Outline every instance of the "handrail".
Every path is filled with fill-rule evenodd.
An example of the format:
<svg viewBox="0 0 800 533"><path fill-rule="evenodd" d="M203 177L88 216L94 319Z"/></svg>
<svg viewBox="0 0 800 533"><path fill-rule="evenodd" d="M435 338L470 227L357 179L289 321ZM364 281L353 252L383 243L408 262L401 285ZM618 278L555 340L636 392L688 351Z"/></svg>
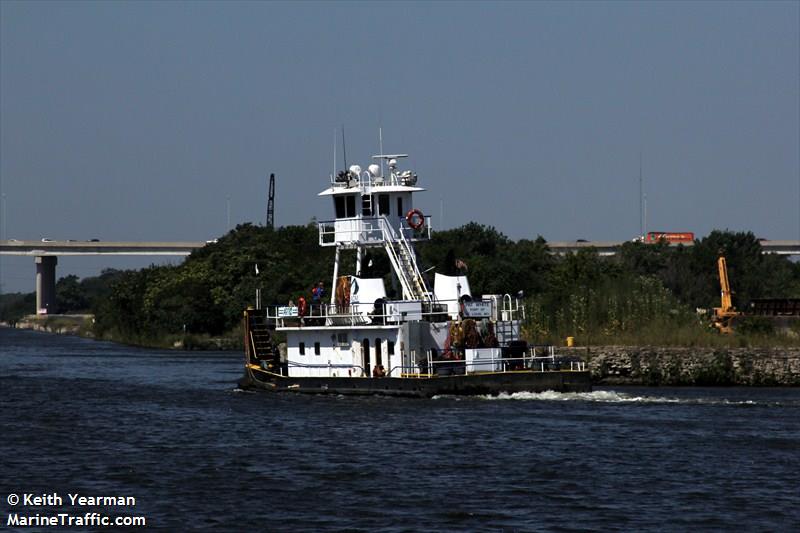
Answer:
<svg viewBox="0 0 800 533"><path fill-rule="evenodd" d="M383 312L379 313L374 312L373 302L360 302L352 303L346 306L338 306L334 304L311 304L307 315L300 317L297 313L299 308L285 305L273 305L263 306L260 317L253 317L256 323L270 325L277 327L308 326L328 326L349 324L353 326L369 324L391 324L402 322L402 318L398 318L397 314L388 312L393 302L409 302L402 299L394 299L384 301ZM448 313L428 304L429 302L444 305L450 302L457 302L457 300L418 300L420 305L419 314L426 320L433 322L450 321L449 317L442 321L440 315ZM499 320L498 323L504 323L508 320Z"/></svg>
<svg viewBox="0 0 800 533"><path fill-rule="evenodd" d="M395 365L382 377L396 377L395 372L399 370L400 377L411 378L429 378L440 377L437 372L436 365L448 365L453 366L458 370L462 370L464 374L489 373L540 372L583 372L587 370L585 361L570 360L569 370L562 367L562 361L557 368L553 368L549 365L555 365L557 359L551 355L544 357L527 357L505 358L500 357L495 359L475 362L470 362L465 359L449 360L432 360L429 356L426 360L427 364L425 373L420 365ZM370 377L363 366L357 364L335 363L304 363L296 361L286 360L287 367L314 369L340 369L357 370L362 375L347 377ZM486 366L487 363L502 363L502 369L468 370L472 367ZM522 360L524 368L512 368L508 363Z"/></svg>
<svg viewBox="0 0 800 533"><path fill-rule="evenodd" d="M319 244L323 246L332 246L339 243L381 244L385 239L379 225L381 216L364 217L358 216L318 222ZM425 216L424 233L420 234L407 226L403 219L399 219L401 233L409 240L414 241L431 239L431 216Z"/></svg>
<svg viewBox="0 0 800 533"><path fill-rule="evenodd" d="M363 369L363 367L359 365L337 364L332 363L326 364L313 364L303 363L295 361L287 360L287 366L290 366L306 368L352 368Z"/></svg>
<svg viewBox="0 0 800 533"><path fill-rule="evenodd" d="M394 247L394 243L397 242L397 238L391 226L385 216L380 216L379 219L386 250L392 266L397 274L403 289L403 293L409 297L413 297L414 293L405 272L401 267L401 260Z"/></svg>
<svg viewBox="0 0 800 533"><path fill-rule="evenodd" d="M399 231L401 246L404 247L409 257L412 264L413 272L420 286L421 291L423 292L422 296L430 303L431 302L430 293L425 283L423 276L418 267L416 260L416 255L413 249L407 241L402 231ZM384 221L387 225L388 223L384 217Z"/></svg>
<svg viewBox="0 0 800 533"><path fill-rule="evenodd" d="M499 358L476 362L469 362L465 359L449 360L434 360L428 359L428 369L435 370L435 365L453 364L454 363L463 365L465 372L468 367L484 366L490 362L503 362L503 369L499 371L493 370L478 372L499 373L504 373L524 371L531 372L543 372L566 371L564 368L554 369L545 368L545 363L556 364L556 359L552 356L545 357L533 357ZM421 371L419 365L396 365L389 371L388 375L399 369L401 373L408 377L420 376L427 377L438 375L434 373ZM581 372L586 370L586 363L583 361L578 361L570 360L570 371L577 371ZM505 363L514 361L520 361L530 364L521 370L510 370ZM534 366L535 361L539 363L539 366ZM401 372L406 370L412 370L412 372Z"/></svg>

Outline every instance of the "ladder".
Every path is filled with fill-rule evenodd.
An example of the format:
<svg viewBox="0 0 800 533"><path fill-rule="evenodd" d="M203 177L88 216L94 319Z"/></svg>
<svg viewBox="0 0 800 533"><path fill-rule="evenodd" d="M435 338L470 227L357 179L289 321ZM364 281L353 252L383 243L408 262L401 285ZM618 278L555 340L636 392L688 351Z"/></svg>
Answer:
<svg viewBox="0 0 800 533"><path fill-rule="evenodd" d="M362 212L367 211L373 216L376 216L373 211L372 182L372 177L365 171L366 179L364 179L364 175L360 176L361 193L362 201Z"/></svg>
<svg viewBox="0 0 800 533"><path fill-rule="evenodd" d="M431 294L417 265L414 251L410 244L405 238L401 231L396 233L385 217L380 217L385 249L402 287L404 298L411 300L423 300L431 303Z"/></svg>
<svg viewBox="0 0 800 533"><path fill-rule="evenodd" d="M273 367L273 371L277 372L280 365L280 354L272 338L271 330L274 329L262 320L263 317L255 313L249 313L249 340L254 358L258 360L265 361Z"/></svg>

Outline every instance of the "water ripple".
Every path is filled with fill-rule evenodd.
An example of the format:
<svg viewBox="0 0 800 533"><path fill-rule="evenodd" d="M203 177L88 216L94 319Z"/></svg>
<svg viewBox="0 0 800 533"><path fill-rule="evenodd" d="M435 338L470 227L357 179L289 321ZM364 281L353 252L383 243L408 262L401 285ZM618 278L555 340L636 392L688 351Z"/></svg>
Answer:
<svg viewBox="0 0 800 533"><path fill-rule="evenodd" d="M800 391L791 389L679 389L613 388L584 394L526 393L477 398L440 397L434 400L254 393L239 390L235 384L241 372L238 354L182 354L143 350L83 340L0 330L0 420L4 429L0 444L0 492L75 492L136 496L136 514L146 515L149 529L168 531L196 530L347 531L581 531L792 530L800 520L796 467L800 460Z"/></svg>

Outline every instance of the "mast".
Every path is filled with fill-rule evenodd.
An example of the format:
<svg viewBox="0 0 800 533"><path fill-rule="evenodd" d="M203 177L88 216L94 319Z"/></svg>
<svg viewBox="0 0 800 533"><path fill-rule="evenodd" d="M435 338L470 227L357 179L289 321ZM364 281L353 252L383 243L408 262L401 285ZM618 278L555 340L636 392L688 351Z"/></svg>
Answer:
<svg viewBox="0 0 800 533"><path fill-rule="evenodd" d="M274 229L274 210L275 188L275 174L271 172L269 182L268 202L266 224L268 228Z"/></svg>

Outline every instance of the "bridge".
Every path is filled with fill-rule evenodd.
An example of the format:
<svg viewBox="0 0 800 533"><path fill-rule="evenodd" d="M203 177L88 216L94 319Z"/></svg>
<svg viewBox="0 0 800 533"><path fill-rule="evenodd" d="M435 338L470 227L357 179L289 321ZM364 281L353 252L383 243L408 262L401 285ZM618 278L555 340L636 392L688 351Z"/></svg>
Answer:
<svg viewBox="0 0 800 533"><path fill-rule="evenodd" d="M548 242L547 245L554 253L563 254L577 252L583 249L594 249L600 256L608 256L615 255L619 249L627 241L563 241L561 242ZM764 253L780 255L800 255L800 240L761 240L760 243ZM670 247L683 246L692 247L693 242L677 244L671 243Z"/></svg>
<svg viewBox="0 0 800 533"><path fill-rule="evenodd" d="M35 258L36 270L36 286L37 314L46 314L48 309L55 309L55 289L57 256L102 255L155 256L188 256L192 251L205 246L208 242L114 242L92 241L28 241L8 240L0 242L0 255L30 256ZM593 249L601 256L613 256L626 241L564 241L547 243L551 250L558 254L574 253L584 249ZM780 255L800 255L800 240L760 240L764 253L772 253ZM686 243L682 246L692 246L694 243Z"/></svg>
<svg viewBox="0 0 800 533"><path fill-rule="evenodd" d="M55 289L57 256L113 255L120 256L187 256L194 250L205 246L206 242L112 242L90 241L30 241L9 240L0 242L0 255L33 256L36 267L36 314L47 314L48 309L55 309Z"/></svg>

